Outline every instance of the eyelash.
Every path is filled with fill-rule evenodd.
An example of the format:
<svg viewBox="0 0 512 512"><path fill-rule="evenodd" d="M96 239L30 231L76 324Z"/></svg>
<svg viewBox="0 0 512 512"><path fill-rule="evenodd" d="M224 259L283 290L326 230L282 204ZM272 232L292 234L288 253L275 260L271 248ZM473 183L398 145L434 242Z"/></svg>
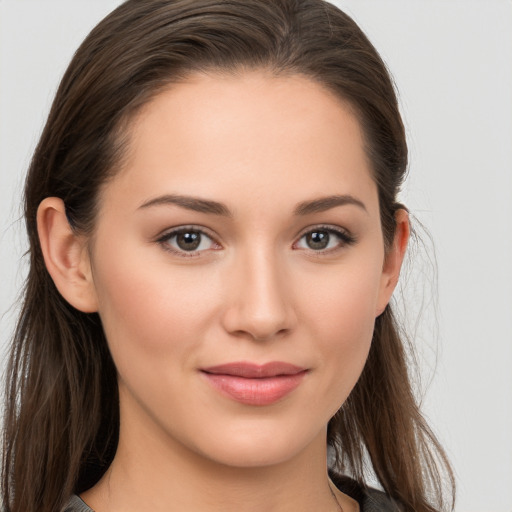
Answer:
<svg viewBox="0 0 512 512"><path fill-rule="evenodd" d="M295 249L298 250L304 250L308 251L317 257L333 253L345 247L355 244L357 240L355 237L345 230L331 226L319 225L318 226L310 227L299 236L297 240L292 246L296 246L305 236L317 232L324 232L330 235L334 235L340 240L336 247L318 250L312 249ZM197 251L187 251L174 248L169 245L169 241L181 234L192 233L196 233L211 240L212 244L217 245L219 249L221 247L210 234L203 229L196 226L183 226L167 232L158 238L156 242L160 244L164 250L185 258L196 257L200 257L203 252L210 249L205 249ZM199 245L203 242L200 240ZM218 250L217 248L212 250Z"/></svg>

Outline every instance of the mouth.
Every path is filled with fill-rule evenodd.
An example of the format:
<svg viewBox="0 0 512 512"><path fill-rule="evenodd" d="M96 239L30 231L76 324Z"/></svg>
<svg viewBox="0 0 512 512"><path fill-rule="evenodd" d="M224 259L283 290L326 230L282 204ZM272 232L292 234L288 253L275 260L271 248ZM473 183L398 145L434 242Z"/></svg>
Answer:
<svg viewBox="0 0 512 512"><path fill-rule="evenodd" d="M212 387L227 397L243 404L259 406L268 405L279 401L296 389L308 372L307 369L283 362L272 362L261 365L245 362L234 362L201 369L201 372Z"/></svg>

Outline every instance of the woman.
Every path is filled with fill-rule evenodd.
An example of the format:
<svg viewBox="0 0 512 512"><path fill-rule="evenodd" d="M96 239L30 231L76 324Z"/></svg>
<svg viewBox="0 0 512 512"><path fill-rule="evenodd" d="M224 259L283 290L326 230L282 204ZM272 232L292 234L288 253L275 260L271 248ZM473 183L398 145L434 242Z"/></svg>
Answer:
<svg viewBox="0 0 512 512"><path fill-rule="evenodd" d="M420 414L411 390L403 347L389 302L399 274L409 235L408 211L395 200L407 166L407 147L392 82L377 52L350 18L321 0L295 1L128 0L101 22L80 46L61 83L27 177L25 210L32 255L24 305L13 345L9 371L3 473L4 503L7 511L253 510L336 511L405 510L419 512L444 509L442 468L453 481L445 455ZM365 486L369 465L385 492ZM331 469L327 469L327 446L333 450Z"/></svg>

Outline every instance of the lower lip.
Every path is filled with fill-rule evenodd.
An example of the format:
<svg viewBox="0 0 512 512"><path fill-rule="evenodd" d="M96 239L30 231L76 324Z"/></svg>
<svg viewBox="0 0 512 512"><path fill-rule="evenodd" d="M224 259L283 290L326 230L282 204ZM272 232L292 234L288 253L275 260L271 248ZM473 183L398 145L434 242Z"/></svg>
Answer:
<svg viewBox="0 0 512 512"><path fill-rule="evenodd" d="M203 372L203 374L207 379L211 385L223 394L243 404L260 406L272 404L280 400L297 388L306 374L306 370L296 374L290 375L282 375L264 378L247 378L223 374L214 374Z"/></svg>

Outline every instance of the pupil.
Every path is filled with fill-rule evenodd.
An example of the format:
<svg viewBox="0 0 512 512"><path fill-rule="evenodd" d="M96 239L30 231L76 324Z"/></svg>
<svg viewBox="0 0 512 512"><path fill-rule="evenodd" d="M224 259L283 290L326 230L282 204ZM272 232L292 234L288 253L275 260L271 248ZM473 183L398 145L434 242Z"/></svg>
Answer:
<svg viewBox="0 0 512 512"><path fill-rule="evenodd" d="M307 243L310 248L315 250L324 249L328 246L329 240L329 234L323 230L318 232L312 232L307 235Z"/></svg>
<svg viewBox="0 0 512 512"><path fill-rule="evenodd" d="M201 239L200 233L194 232L185 232L177 235L177 244L182 250L189 251L195 250L199 246Z"/></svg>

